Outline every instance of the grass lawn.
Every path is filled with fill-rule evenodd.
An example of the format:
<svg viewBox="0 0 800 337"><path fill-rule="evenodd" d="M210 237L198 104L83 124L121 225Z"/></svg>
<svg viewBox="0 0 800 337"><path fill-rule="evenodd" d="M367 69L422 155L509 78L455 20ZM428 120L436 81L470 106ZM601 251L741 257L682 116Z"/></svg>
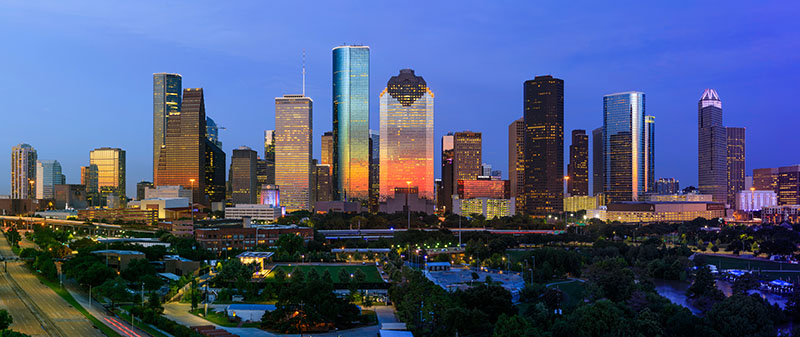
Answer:
<svg viewBox="0 0 800 337"><path fill-rule="evenodd" d="M564 307L574 307L578 305L583 301L584 293L584 283L575 280L565 283L561 283L552 285L548 288L556 288L561 290L565 294L563 301Z"/></svg>
<svg viewBox="0 0 800 337"><path fill-rule="evenodd" d="M60 288L58 283L50 281L46 279L37 273L34 273L41 282L49 287L60 296L76 309L88 319L107 336L112 337L123 337L93 316L77 302L67 290Z"/></svg>
<svg viewBox="0 0 800 337"><path fill-rule="evenodd" d="M211 323L226 327L237 327L238 323L229 321L225 313L221 311L214 311L209 309L207 318L203 316L204 310L202 308L189 312L198 317L205 319ZM260 323L255 322L253 323L245 323L241 326L244 328L256 328L260 327Z"/></svg>
<svg viewBox="0 0 800 337"><path fill-rule="evenodd" d="M273 268L266 278L266 281L274 281L274 274L278 269L282 269L287 275L292 272L295 268L299 268L307 275L312 268L318 272L320 276L327 270L329 272L334 283L345 283L350 281L348 280L339 280L339 274L341 269L344 269L348 275L355 273L356 270L360 269L365 275L365 283L382 283L383 281L376 266L367 264L369 265L304 265L292 266L280 265Z"/></svg>
<svg viewBox="0 0 800 337"><path fill-rule="evenodd" d="M716 265L718 269L731 269L754 270L796 270L800 271L800 265L787 263L780 263L771 261L744 259L730 257L711 255L703 255L701 254L696 256L696 261L699 257L707 264Z"/></svg>

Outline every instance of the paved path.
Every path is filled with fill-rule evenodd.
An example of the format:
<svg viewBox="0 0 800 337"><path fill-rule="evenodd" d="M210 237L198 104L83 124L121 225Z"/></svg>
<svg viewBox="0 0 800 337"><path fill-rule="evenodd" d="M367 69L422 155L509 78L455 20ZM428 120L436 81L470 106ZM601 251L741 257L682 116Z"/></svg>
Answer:
<svg viewBox="0 0 800 337"><path fill-rule="evenodd" d="M118 333L122 336L131 337L138 337L151 336L147 332L131 326L129 322L125 321L118 317L111 315L110 316L102 305L93 300L91 306L88 299L88 294L84 294L81 290L74 287L65 285L65 287L75 300L89 312L93 316Z"/></svg>

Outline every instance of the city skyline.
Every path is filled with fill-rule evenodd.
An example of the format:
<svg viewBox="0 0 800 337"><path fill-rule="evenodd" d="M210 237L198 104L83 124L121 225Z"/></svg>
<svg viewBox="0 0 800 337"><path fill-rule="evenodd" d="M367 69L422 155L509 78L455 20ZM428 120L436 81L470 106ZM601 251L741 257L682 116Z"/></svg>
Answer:
<svg viewBox="0 0 800 337"><path fill-rule="evenodd" d="M766 99L790 87L790 73L779 71L794 55L776 43L771 50L790 56L772 56L753 51L771 45L777 34L795 34L796 30L781 31L783 16L772 17L772 22L748 27L754 32L738 34L742 47L727 48L723 31L743 29L721 21L723 14L746 23L755 20L736 5L700 24L696 23L667 35L655 34L655 42L644 42L642 34L633 38L640 44L669 43L663 48L650 49L660 62L687 52L712 35L720 38L709 46L729 60L740 54L744 60L722 61L696 54L679 59L673 67L656 73L624 72L605 85L588 84L599 72L591 67L611 61L611 70L620 70L616 62L629 61L622 51L612 52L601 61L582 58L562 63L547 57L522 62L510 53L485 50L478 54L492 62L514 60L496 74L491 74L486 84L468 80L468 73L455 70L476 58L453 59L471 43L459 38L444 44L456 50L422 58L408 52L392 53L399 49L376 35L355 29L384 25L374 18L347 29L336 29L320 38L286 46L279 55L252 57L192 39L176 46L170 56L157 55L153 61L132 60L127 69L109 68L124 59L115 49L128 52L130 47L89 44L88 49L97 53L80 62L71 50L62 62L54 60L32 74L54 76L46 80L63 91L42 99L25 99L28 86L18 71L31 69L38 60L27 52L5 56L13 64L18 64L0 84L12 97L0 104L1 111L25 111L30 113L10 116L12 125L31 113L54 120L65 114L74 117L58 123L43 122L39 133L23 128L9 130L2 145L9 149L17 143L30 143L43 158L60 160L68 183L78 183L87 152L98 147L118 147L128 152L127 178L129 197L138 181L150 180L152 149L144 136L152 132L152 74L161 72L178 73L193 79L191 85L206 88L206 100L219 125L228 128L220 133L226 155L242 144L258 149L263 130L273 128L274 113L267 99L300 87L300 52L305 47L308 55L308 94L319 101L314 138L329 130L330 92L330 50L345 40L372 46L371 77L388 78L400 67L410 66L425 74L427 80L437 83L437 117L434 140L450 130L471 130L483 133L484 149L503 149L484 152L483 161L501 169L507 161L507 126L522 113L519 85L526 78L549 73L565 80L565 130L597 128L601 120L601 98L604 93L628 90L649 92L649 110L659 116L657 176L677 177L684 186L697 185L696 169L675 163L670 158L693 159L684 149L696 147L696 139L675 137L693 125L697 92L712 86L726 99L725 119L732 125L748 127L746 174L751 175L753 168L795 165L771 149L771 134L789 130L768 128L753 117L779 118L788 104ZM5 24L16 22L13 13L32 13L61 20L67 33L82 32L68 37L38 29L22 35L35 37L32 41L74 42L84 45L92 39L120 33L131 38L131 46L145 50L163 49L164 40L128 27L99 21L109 8L91 9L79 5L89 18L79 24L68 8L47 8L35 5L15 5L4 12ZM84 108L70 97L92 90L106 108L103 112ZM248 72L241 85L218 77L217 72L204 64L220 63L233 68L235 76ZM461 102L470 86L493 97L491 106L484 102ZM417 19L433 27L438 41L463 35L447 31L427 16ZM609 52L609 47L599 45L606 40L593 35L581 41L592 50ZM510 50L531 48L535 41L515 34ZM92 69L105 73L104 83L119 83L107 89L96 85ZM370 128L377 129L377 101L370 100ZM680 16L693 18L704 6L692 5L693 10L680 9ZM214 51L205 59L185 56L195 49ZM582 53L558 45L553 54L578 56ZM110 25L109 33L87 32L83 30L103 24ZM224 21L238 37L245 30L231 23L229 12ZM752 88L753 81L760 82L774 77L769 89ZM371 81L369 93L372 98L380 91L381 81ZM0 181L0 194L10 194L10 180ZM657 25L645 25L639 34L658 33ZM75 132L93 136L57 142ZM478 118L490 110L500 115L488 121ZM266 75L277 83L269 86L254 77ZM10 156L2 156L0 166L8 170ZM677 14L678 8L662 7L667 16ZM497 8L486 4L487 15L498 15ZM755 12L775 11L766 5L751 9ZM640 70L652 63L634 62L632 68ZM570 36L563 27L555 27L554 33ZM707 36L701 39L694 31L706 28ZM635 44L621 49L646 52ZM26 45L21 39L10 41L12 47ZM510 27L492 28L492 35L501 33ZM77 71L91 73L80 80L75 76ZM439 177L439 158L435 158L435 177ZM744 71L754 74L746 82L741 76ZM67 69L64 74L56 74L51 67ZM520 17L512 15L510 21L522 25ZM603 26L601 31L628 29ZM478 9L464 9L458 11L478 13ZM441 152L436 140L434 153ZM34 52L50 47L33 47ZM126 15L116 14L125 23ZM433 12L444 10L434 5ZM125 125L122 129L106 126ZM568 64L578 65L571 71ZM290 25L282 20L277 25Z"/></svg>

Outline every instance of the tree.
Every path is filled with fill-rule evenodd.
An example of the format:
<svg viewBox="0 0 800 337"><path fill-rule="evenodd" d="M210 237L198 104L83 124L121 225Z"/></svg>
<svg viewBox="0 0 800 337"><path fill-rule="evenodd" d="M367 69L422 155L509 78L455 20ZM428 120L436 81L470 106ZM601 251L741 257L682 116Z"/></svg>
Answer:
<svg viewBox="0 0 800 337"><path fill-rule="evenodd" d="M144 276L149 275L155 275L156 273L155 267L146 259L134 259L128 263L127 267L121 272L121 276L126 280L133 283L139 283Z"/></svg>
<svg viewBox="0 0 800 337"><path fill-rule="evenodd" d="M286 254L290 256L296 253L303 253L303 248L304 240L302 236L295 234L282 234L279 238L276 243L279 252Z"/></svg>
<svg viewBox="0 0 800 337"><path fill-rule="evenodd" d="M536 328L532 327L532 324L525 318L518 315L510 316L503 314L498 319L498 320L494 327L493 337L517 337L519 336L526 337L543 336L542 332Z"/></svg>
<svg viewBox="0 0 800 337"><path fill-rule="evenodd" d="M104 282L95 290L98 295L108 298L111 303L112 311L116 304L120 302L132 301L132 295L127 286L125 280L119 277L109 279Z"/></svg>
<svg viewBox="0 0 800 337"><path fill-rule="evenodd" d="M723 336L775 336L775 330L772 319L766 306L762 300L756 297L736 294L718 303L706 314L706 318L712 328L713 328Z"/></svg>
<svg viewBox="0 0 800 337"><path fill-rule="evenodd" d="M193 310L197 309L199 297L197 280L196 278L192 278L190 288L191 306L191 310Z"/></svg>
<svg viewBox="0 0 800 337"><path fill-rule="evenodd" d="M694 281L687 291L687 295L692 298L697 298L706 297L710 299L720 299L724 296L720 290L716 286L715 280L707 265L697 268Z"/></svg>
<svg viewBox="0 0 800 337"><path fill-rule="evenodd" d="M275 280L279 283L283 283L284 282L286 278L286 274L284 270L281 268L277 268L277 270L275 270L274 275Z"/></svg>
<svg viewBox="0 0 800 337"><path fill-rule="evenodd" d="M596 297L600 298L605 297L615 302L626 301L630 296L634 287L634 275L623 258L609 258L590 265L585 275L589 280Z"/></svg>
<svg viewBox="0 0 800 337"><path fill-rule="evenodd" d="M366 278L366 277L365 273L359 268L360 269L356 269L353 275L354 278L356 282L360 284L364 282Z"/></svg>
<svg viewBox="0 0 800 337"><path fill-rule="evenodd" d="M732 290L734 294L743 294L747 295L748 291L758 288L760 284L758 277L753 273L746 273L739 277L735 281L732 286Z"/></svg>
<svg viewBox="0 0 800 337"><path fill-rule="evenodd" d="M570 335L578 337L609 336L625 336L632 335L629 330L631 327L626 323L623 312L618 305L608 300L604 299L596 302L592 305L584 305L575 310L575 312L569 316Z"/></svg>
<svg viewBox="0 0 800 337"><path fill-rule="evenodd" d="M7 310L3 309L0 309L0 331L2 331L8 329L11 324L13 323L13 319L11 315L9 314Z"/></svg>

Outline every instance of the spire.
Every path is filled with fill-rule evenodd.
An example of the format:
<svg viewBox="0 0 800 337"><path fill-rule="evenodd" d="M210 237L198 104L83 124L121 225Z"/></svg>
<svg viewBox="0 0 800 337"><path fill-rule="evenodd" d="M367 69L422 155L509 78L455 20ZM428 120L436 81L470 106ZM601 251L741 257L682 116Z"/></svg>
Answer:
<svg viewBox="0 0 800 337"><path fill-rule="evenodd" d="M306 73L305 66L305 49L303 49L303 55L302 60L303 58L302 67L302 95L305 96L305 77Z"/></svg>
<svg viewBox="0 0 800 337"><path fill-rule="evenodd" d="M701 108L709 106L715 106L721 109L722 107L721 101L718 94L713 88L708 88L704 90L699 103Z"/></svg>

